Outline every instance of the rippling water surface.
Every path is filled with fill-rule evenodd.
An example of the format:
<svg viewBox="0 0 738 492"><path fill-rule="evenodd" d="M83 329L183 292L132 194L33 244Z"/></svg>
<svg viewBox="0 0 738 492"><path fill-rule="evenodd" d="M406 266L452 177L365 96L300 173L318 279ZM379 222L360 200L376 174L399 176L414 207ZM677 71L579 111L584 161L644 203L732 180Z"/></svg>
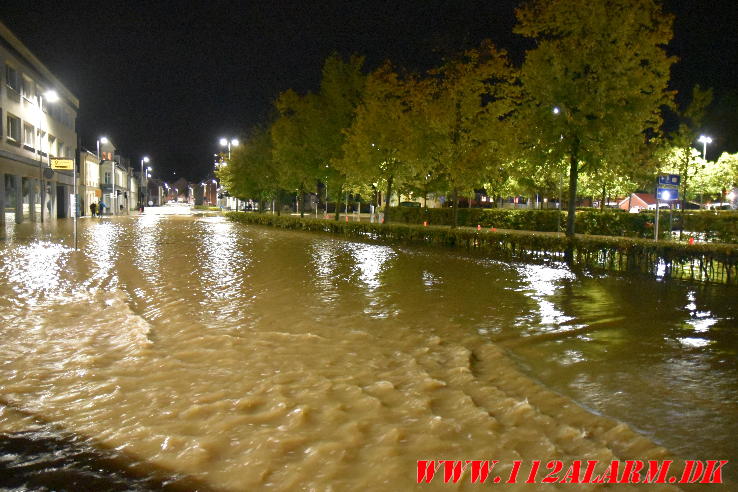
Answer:
<svg viewBox="0 0 738 492"><path fill-rule="evenodd" d="M219 490L398 490L414 486L417 459L622 459L677 457L734 460L738 457L738 414L736 290L715 286L661 283L645 279L579 276L553 266L509 264L443 251L345 241L331 237L236 225L218 217L150 215L80 221L80 252L69 249L69 223L7 225L0 247L0 444L0 467L10 487L38 484L72 490L180 489Z"/></svg>

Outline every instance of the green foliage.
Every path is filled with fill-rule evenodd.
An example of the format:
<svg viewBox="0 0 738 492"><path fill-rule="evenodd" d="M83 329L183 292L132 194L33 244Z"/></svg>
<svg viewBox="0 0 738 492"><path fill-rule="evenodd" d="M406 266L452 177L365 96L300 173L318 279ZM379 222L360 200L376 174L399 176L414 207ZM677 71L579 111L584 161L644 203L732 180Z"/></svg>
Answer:
<svg viewBox="0 0 738 492"><path fill-rule="evenodd" d="M545 232L556 232L558 227L562 227L566 222L568 212L552 210L460 208L458 212L458 224L462 226L504 229ZM631 214L620 211L601 211L593 209L576 211L576 227L582 234L616 236L645 237L653 237L655 214L647 212ZM394 212L393 221L415 224L453 225L452 211L448 208L434 209L424 209L402 208ZM669 212L662 212L660 219L662 224L669 224ZM668 237L668 228L661 226L660 237Z"/></svg>
<svg viewBox="0 0 738 492"><path fill-rule="evenodd" d="M681 216L684 230L689 233L696 233L702 235L704 239L729 243L738 243L738 212L734 211L685 211Z"/></svg>
<svg viewBox="0 0 738 492"><path fill-rule="evenodd" d="M253 129L247 143L234 149L230 161L227 165L221 166L217 172L223 186L234 196L257 199L261 202L273 198L280 188L280 184L284 179L285 170L280 168L273 158L272 138L269 131L258 127Z"/></svg>
<svg viewBox="0 0 738 492"><path fill-rule="evenodd" d="M320 91L316 94L309 93L302 96L291 90L282 93L276 103L279 116L271 128L275 160L286 170L283 185L286 189L305 191L317 181L335 183L331 189L339 196L346 177L333 165L341 158L344 139L344 130L351 125L356 107L363 91L364 77L361 71L363 57L352 57L346 62L335 54L326 60L323 68Z"/></svg>
<svg viewBox="0 0 738 492"><path fill-rule="evenodd" d="M664 47L672 37L672 17L664 14L655 0L532 0L516 11L518 23L514 31L536 41L536 48L527 52L521 72L524 102L518 114L523 145L527 152L532 174L540 167L556 165L568 160L570 187L569 210L574 211L579 172L586 174L629 174L642 165L644 155L649 148L648 135L658 135L662 119L660 111L662 106L671 104L672 93L668 91L669 69L675 58L667 56ZM568 223L567 234L574 234L574 221ZM558 114L553 114L553 108L558 108Z"/></svg>

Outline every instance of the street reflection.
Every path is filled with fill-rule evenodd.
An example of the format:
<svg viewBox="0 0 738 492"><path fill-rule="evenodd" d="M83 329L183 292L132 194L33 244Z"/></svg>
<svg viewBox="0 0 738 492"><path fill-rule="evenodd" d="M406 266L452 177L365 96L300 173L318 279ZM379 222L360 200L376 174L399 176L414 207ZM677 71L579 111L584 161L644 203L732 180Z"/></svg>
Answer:
<svg viewBox="0 0 738 492"><path fill-rule="evenodd" d="M658 443L685 457L738 459L738 446L730 436L738 434L738 344L735 335L737 311L732 291L626 277L577 275L558 265L509 264L451 252L348 241L328 236L237 225L221 218L149 215L81 221L78 253L64 245L70 231L63 221L43 233L58 235L57 241L40 240L21 226L0 248L0 317L4 344L0 348L0 401L68 431L131 454L140 468L151 464L191 476L217 490L299 489L378 490L390 483L403 490L412 487L417 457L492 456L508 459L593 459L612 456L641 458L666 456ZM24 419L10 419L0 410L0 423L14 433L29 427ZM566 397L594 411L587 412Z"/></svg>

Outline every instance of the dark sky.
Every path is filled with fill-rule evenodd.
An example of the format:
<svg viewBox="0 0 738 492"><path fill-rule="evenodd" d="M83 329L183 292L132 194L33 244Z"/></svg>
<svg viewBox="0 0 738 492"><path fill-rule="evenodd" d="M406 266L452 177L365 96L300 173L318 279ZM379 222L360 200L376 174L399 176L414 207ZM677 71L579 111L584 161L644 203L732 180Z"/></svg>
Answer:
<svg viewBox="0 0 738 492"><path fill-rule="evenodd" d="M364 54L371 69L386 59L415 70L433 67L444 56L476 45L487 37L520 60L527 41L511 33L518 0L259 1L139 2L1 0L0 19L81 99L78 126L83 146L94 149L96 136L106 135L135 163L144 155L151 156L156 176L171 180L173 171L195 180L210 172L220 136L242 136L250 126L265 121L277 93L289 88L301 91L316 89L322 62L331 52ZM716 140L708 150L708 159L725 150L738 151L738 54L738 0L664 0L665 9L676 14L675 37L669 50L681 59L673 69L672 84L681 93L689 93L694 82L715 89L715 107L705 128Z"/></svg>

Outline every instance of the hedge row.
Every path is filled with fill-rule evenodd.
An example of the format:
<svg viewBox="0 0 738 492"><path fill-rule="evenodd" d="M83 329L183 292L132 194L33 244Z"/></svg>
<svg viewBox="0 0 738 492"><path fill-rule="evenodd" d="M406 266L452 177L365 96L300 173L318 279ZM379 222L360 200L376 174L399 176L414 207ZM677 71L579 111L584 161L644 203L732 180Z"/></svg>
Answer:
<svg viewBox="0 0 738 492"><path fill-rule="evenodd" d="M566 227L567 212L554 210L506 209L484 209L478 208L458 209L458 225L474 227L480 225L485 228L496 227L494 228L547 232L555 232ZM576 231L583 234L596 235L639 237L653 237L654 213L633 214L617 211L586 210L576 212ZM451 225L453 220L453 210L448 208L434 209L399 208L391 210L391 221L412 224L421 224L425 222L431 225ZM659 219L663 225L669 222L669 212L664 212ZM661 227L663 236L668 235L668 227Z"/></svg>
<svg viewBox="0 0 738 492"><path fill-rule="evenodd" d="M551 232L564 229L568 212L553 210L458 208L458 225L474 227L480 225L485 228L492 227L506 229ZM690 211L682 212L660 211L660 237L664 238L669 235L669 226L674 230L682 229L688 232L699 234L707 240L725 242L738 242L738 212L726 211ZM610 210L603 211L593 209L576 211L576 231L580 234L653 238L655 212L643 212L636 214ZM453 220L453 210L448 208L435 209L407 208L402 207L391 210L391 221L409 224L451 225Z"/></svg>
<svg viewBox="0 0 738 492"><path fill-rule="evenodd" d="M352 238L386 241L417 243L472 250L497 258L526 260L549 259L562 259L567 255L572 266L623 271L637 271L665 277L681 278L737 284L738 246L722 244L688 244L633 238L578 235L571 240L564 235L526 231L495 231L431 226L427 227L407 224L381 224L361 222L346 222L242 212L230 212L225 215L231 220L247 224L263 225L295 230L330 233Z"/></svg>
<svg viewBox="0 0 738 492"><path fill-rule="evenodd" d="M683 217L683 230L704 235L706 240L710 240L735 243L738 242L738 212L734 211L686 211L681 214L677 213L674 217Z"/></svg>

